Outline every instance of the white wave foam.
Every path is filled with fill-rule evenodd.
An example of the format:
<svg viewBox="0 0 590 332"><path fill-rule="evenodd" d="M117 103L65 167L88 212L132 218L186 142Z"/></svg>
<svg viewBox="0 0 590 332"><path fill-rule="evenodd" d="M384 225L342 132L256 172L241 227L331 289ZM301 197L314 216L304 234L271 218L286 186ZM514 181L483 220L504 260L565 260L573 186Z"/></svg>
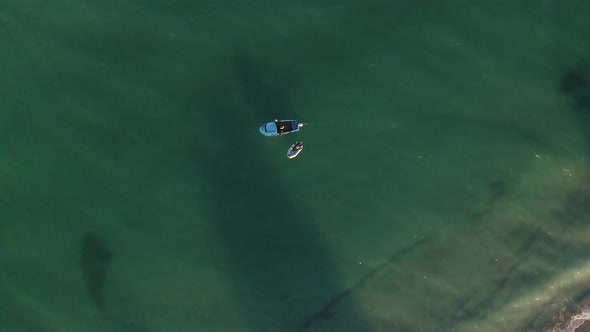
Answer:
<svg viewBox="0 0 590 332"><path fill-rule="evenodd" d="M559 323L554 327L547 332L575 332L577 328L581 326L586 321L590 320L590 305L588 305L583 307L574 315L569 319L565 322Z"/></svg>

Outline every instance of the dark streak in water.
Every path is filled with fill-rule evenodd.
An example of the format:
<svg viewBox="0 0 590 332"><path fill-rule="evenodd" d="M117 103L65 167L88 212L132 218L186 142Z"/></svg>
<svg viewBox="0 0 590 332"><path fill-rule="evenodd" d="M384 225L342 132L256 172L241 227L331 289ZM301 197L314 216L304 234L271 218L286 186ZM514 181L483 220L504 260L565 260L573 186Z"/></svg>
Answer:
<svg viewBox="0 0 590 332"><path fill-rule="evenodd" d="M506 270L502 275L505 277L500 278L493 290L490 291L486 296L475 303L470 305L470 297L461 303L456 311L458 314L455 315L451 321L455 321L460 318L474 315L474 313L483 311L493 305L493 300L498 297L498 294L506 288L510 281L514 279L515 271L518 269L519 263L514 263L506 269ZM539 238L539 236L542 232L542 230L535 228L514 252L515 255L520 257L524 252L528 251Z"/></svg>
<svg viewBox="0 0 590 332"><path fill-rule="evenodd" d="M393 261L410 252L427 241L427 239L422 238L411 245L395 253L384 262L375 268L372 269L359 280L349 288L333 296L329 302L323 306L321 310L317 311L300 325L300 328L304 329L309 328L312 324L318 320L324 320L332 318L334 314L333 309L349 295L360 288L367 282L374 277L380 272L388 267Z"/></svg>
<svg viewBox="0 0 590 332"><path fill-rule="evenodd" d="M590 215L590 183L589 179L586 179L581 182L581 187L572 191L566 195L564 205L562 209L556 213L557 217L564 222L566 222L568 227L577 227L585 224L588 215Z"/></svg>
<svg viewBox="0 0 590 332"><path fill-rule="evenodd" d="M481 210L471 214L471 218L478 220L482 218L493 210L494 206L500 198L502 198L506 193L506 181L502 180L497 180L492 182L488 185L489 197L486 206Z"/></svg>
<svg viewBox="0 0 590 332"><path fill-rule="evenodd" d="M105 245L102 239L96 233L88 232L83 235L81 242L81 255L79 263L83 274L83 278L86 285L87 291L90 298L96 306L102 313L106 313L103 292L107 275L110 269L112 257L112 253Z"/></svg>

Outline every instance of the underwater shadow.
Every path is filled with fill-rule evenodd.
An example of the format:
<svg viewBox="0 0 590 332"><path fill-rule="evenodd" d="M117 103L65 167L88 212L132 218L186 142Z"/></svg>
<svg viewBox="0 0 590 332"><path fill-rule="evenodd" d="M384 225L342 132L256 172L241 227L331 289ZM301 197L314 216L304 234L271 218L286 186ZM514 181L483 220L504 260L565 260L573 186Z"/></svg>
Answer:
<svg viewBox="0 0 590 332"><path fill-rule="evenodd" d="M151 331L139 323L119 319L109 313L105 301L104 292L111 269L112 265L113 253L106 244L103 238L94 232L88 231L83 234L80 243L80 259L79 264L88 295L91 301L96 307L104 319L106 324L114 331L119 332L148 332Z"/></svg>
<svg viewBox="0 0 590 332"><path fill-rule="evenodd" d="M586 140L588 148L590 148L590 132L588 131L590 128L590 66L588 63L581 61L576 66L565 71L560 80L558 90L568 102L570 106L568 110L571 114L572 119L579 127Z"/></svg>
<svg viewBox="0 0 590 332"><path fill-rule="evenodd" d="M327 249L322 243L322 235L314 226L313 216L297 207L297 201L281 179L289 176L284 169L269 166L268 157L260 140L281 138L264 138L258 132L258 125L290 112L290 86L284 82L290 81L264 71L269 68L261 68L260 61L243 54L237 53L230 58L238 88L235 97L245 100L247 110L235 112L235 103L228 95L227 82L213 73L206 87L202 87L192 95L193 103L205 104L209 112L215 114L210 125L215 132L224 133L214 137L218 149L208 150L207 146L197 143L192 147L196 155L207 155L207 161L199 166L206 177L212 185L213 210L216 217L213 222L226 247L232 263L228 277L236 285L234 294L238 306L250 324L245 330L260 331L279 331L300 330L305 322L332 297L348 287L340 279ZM331 316L312 323L325 331L373 331L358 309L348 309L344 317L335 309ZM345 328L333 325L326 319L339 315L351 324Z"/></svg>
<svg viewBox="0 0 590 332"><path fill-rule="evenodd" d="M580 62L576 67L565 72L560 83L560 92L570 99L574 112L590 112L590 69L588 65Z"/></svg>
<svg viewBox="0 0 590 332"><path fill-rule="evenodd" d="M79 265L82 271L84 283L85 283L88 295L91 300L102 314L107 314L105 304L103 292L106 280L111 267L112 255L111 250L107 248L103 240L96 234L92 232L86 232L82 237L80 245L81 252Z"/></svg>
<svg viewBox="0 0 590 332"><path fill-rule="evenodd" d="M265 63L260 59L241 53L235 53L232 57L233 64L236 70L238 81L243 90L243 96L251 111L255 112L260 115L260 119L266 119L271 120L277 118L285 118L290 117L293 111L290 95L295 86L295 75L284 68ZM265 70L259 70L259 68L265 68Z"/></svg>

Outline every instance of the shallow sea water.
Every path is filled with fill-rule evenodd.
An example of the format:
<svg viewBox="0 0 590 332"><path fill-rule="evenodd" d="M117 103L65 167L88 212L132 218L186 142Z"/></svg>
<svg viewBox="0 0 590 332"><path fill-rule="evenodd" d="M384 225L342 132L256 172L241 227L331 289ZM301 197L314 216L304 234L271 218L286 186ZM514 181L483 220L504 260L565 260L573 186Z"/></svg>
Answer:
<svg viewBox="0 0 590 332"><path fill-rule="evenodd" d="M589 50L590 7L585 1L520 3L463 1L403 3L372 1L362 4L281 4L167 1L149 4L81 1L55 1L48 3L4 2L0 20L0 127L0 326L8 331L428 331L572 331L585 318L590 264L587 254L590 193L589 163L590 83ZM267 120L295 117L307 124L299 133L276 138L262 137L256 129ZM294 160L284 158L289 145L302 138L306 149Z"/></svg>

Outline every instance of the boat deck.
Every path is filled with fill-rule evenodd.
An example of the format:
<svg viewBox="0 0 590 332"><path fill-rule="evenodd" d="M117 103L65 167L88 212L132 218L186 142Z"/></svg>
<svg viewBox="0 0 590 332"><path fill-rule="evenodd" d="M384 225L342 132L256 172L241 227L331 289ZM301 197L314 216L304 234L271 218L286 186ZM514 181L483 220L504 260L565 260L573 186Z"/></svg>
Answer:
<svg viewBox="0 0 590 332"><path fill-rule="evenodd" d="M294 130L292 121L275 121L277 128L278 133L290 132L290 131Z"/></svg>

